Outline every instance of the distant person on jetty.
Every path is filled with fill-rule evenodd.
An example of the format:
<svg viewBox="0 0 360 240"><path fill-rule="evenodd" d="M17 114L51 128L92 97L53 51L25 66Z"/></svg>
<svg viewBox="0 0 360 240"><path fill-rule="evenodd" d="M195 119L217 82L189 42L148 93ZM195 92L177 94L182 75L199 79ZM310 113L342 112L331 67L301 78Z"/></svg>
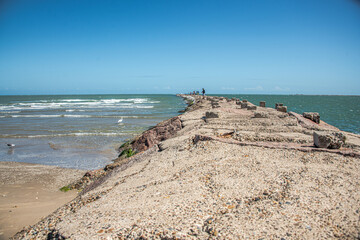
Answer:
<svg viewBox="0 0 360 240"><path fill-rule="evenodd" d="M206 89L202 88L202 95L205 96L205 90Z"/></svg>

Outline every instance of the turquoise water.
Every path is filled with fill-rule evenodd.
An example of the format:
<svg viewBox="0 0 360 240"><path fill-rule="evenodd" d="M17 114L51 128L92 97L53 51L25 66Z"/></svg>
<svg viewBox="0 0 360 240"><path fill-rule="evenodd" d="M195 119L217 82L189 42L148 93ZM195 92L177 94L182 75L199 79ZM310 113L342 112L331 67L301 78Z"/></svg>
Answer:
<svg viewBox="0 0 360 240"><path fill-rule="evenodd" d="M150 127L173 116L178 115L178 111L185 108L185 104L182 99L173 95L50 95L48 96L0 96L0 160L36 163L72 168L85 169L93 169L100 168L109 163L117 156L116 148L126 140L133 137ZM7 143L16 144L15 148L7 148Z"/></svg>
<svg viewBox="0 0 360 240"><path fill-rule="evenodd" d="M43 96L0 96L0 161L13 161L35 163L82 169L95 169L100 168L111 162L117 155L116 149L126 140L157 124L161 121L177 115L179 110L185 109L185 104L182 99L173 95L53 95ZM281 102L288 107L289 111L300 113L307 111L319 112L322 120L343 130L360 134L360 96L324 96L282 95L222 95L226 97L235 97L247 100L258 105L259 101L266 101L267 107L274 107L275 103ZM7 143L16 144L15 148L7 148Z"/></svg>
<svg viewBox="0 0 360 240"><path fill-rule="evenodd" d="M220 95L226 97L235 97L241 99L246 99L256 105L259 105L259 101L266 101L266 107L274 107L276 103L282 103L288 107L288 111L293 111L301 114L304 112L319 112L321 120L333 125L342 130L360 134L360 96L339 96L307 95Z"/></svg>

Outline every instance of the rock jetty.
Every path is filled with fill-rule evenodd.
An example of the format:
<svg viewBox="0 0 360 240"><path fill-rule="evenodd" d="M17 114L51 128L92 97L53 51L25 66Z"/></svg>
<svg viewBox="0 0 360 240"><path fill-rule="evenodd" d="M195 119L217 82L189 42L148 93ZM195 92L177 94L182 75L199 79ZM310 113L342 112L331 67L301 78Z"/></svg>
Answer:
<svg viewBox="0 0 360 240"><path fill-rule="evenodd" d="M251 102L225 98L179 95L187 100L189 105L185 113L162 123L122 146L120 156L112 166L100 171L105 173L90 181L79 196L33 226L28 227L13 237L16 239L205 239L358 239L360 232L360 136L342 131L321 121L317 123L299 114L265 107L254 108ZM345 142L337 149L321 148L314 146L314 131L317 135L326 134L333 136L344 136ZM277 104L277 109L284 105Z"/></svg>

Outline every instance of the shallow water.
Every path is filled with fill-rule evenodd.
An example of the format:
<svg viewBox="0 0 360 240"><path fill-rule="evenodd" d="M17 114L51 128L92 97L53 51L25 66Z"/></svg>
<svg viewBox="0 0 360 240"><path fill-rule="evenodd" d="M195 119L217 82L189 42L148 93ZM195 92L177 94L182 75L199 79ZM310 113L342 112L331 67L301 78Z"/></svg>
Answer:
<svg viewBox="0 0 360 240"><path fill-rule="evenodd" d="M157 124L161 121L177 115L179 110L184 109L185 105L183 100L173 95L51 95L47 96L0 96L0 161L14 161L54 165L71 168L86 169L94 169L102 167L112 161L117 155L116 148L126 140ZM12 149L6 146L7 142L17 145Z"/></svg>

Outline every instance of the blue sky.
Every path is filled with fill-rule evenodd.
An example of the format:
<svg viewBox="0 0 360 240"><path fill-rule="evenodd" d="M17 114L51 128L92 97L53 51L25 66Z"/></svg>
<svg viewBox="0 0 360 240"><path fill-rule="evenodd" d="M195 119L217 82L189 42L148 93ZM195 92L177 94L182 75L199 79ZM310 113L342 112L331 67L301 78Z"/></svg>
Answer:
<svg viewBox="0 0 360 240"><path fill-rule="evenodd" d="M360 94L360 2L353 0L254 0L250 1L210 0L123 0L112 1L102 0L3 0L0 4L0 94L43 94L130 93L175 93L206 89L208 93L307 94Z"/></svg>

